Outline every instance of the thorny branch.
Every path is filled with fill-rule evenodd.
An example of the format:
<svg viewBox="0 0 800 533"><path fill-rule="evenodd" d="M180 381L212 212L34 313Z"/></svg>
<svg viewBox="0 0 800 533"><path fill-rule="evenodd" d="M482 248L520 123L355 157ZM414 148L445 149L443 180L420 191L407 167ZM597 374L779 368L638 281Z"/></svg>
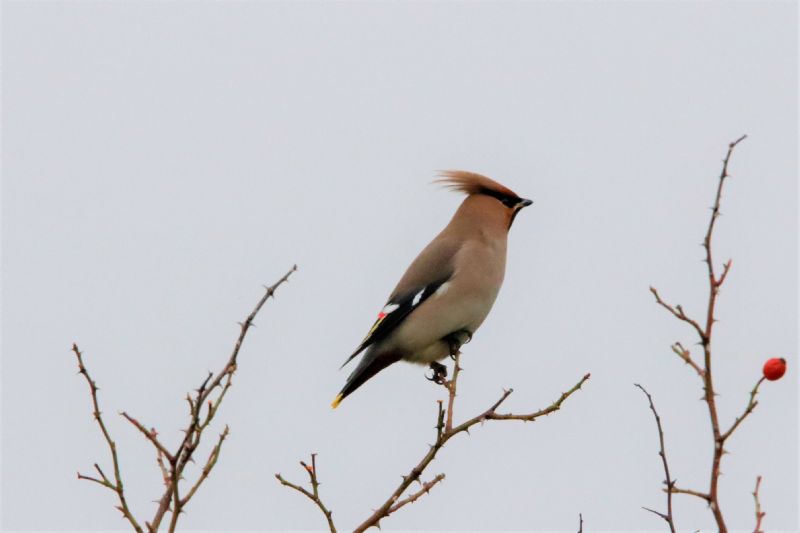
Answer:
<svg viewBox="0 0 800 533"><path fill-rule="evenodd" d="M730 436L738 427L742 423L746 417L750 415L758 404L756 400L756 396L758 393L758 389L765 379L766 378L762 376L751 391L749 397L749 401L742 415L736 418L731 427L720 436L722 442L726 441Z"/></svg>
<svg viewBox="0 0 800 533"><path fill-rule="evenodd" d="M703 378L705 371L691 358L691 354L689 350L685 349L680 342L675 342L671 347L674 353L676 353L680 358L684 360L686 364L690 365L701 378Z"/></svg>
<svg viewBox="0 0 800 533"><path fill-rule="evenodd" d="M708 493L674 487L667 490L673 493L697 496L707 501L713 514L720 533L726 533L727 529L719 503L719 495L718 488L722 456L726 453L724 446L727 440L757 405L755 398L761 379L750 393L750 401L742 416L736 419L728 431L723 432L720 428L712 370L712 343L713 327L716 322L715 311L719 291L730 271L733 261L729 260L723 264L721 273L717 276L713 255L713 234L719 215L724 184L729 175L729 164L734 148L747 137L743 136L729 144L719 178L709 221L702 244L705 254L704 262L707 264L708 294L704 325L688 317L680 305L673 306L665 302L654 287L650 288L658 304L680 320L689 324L696 332L703 350L702 366L696 363L680 343L673 344L672 349L678 356L691 366L703 382L704 400L707 405L711 425L713 442L713 456Z"/></svg>
<svg viewBox="0 0 800 533"><path fill-rule="evenodd" d="M766 513L762 511L760 501L759 493L760 485L762 480L762 476L757 476L755 488L753 494L755 506L755 510L756 522L754 530L754 533L765 533L761 528L762 521Z"/></svg>
<svg viewBox="0 0 800 533"><path fill-rule="evenodd" d="M308 473L312 490L310 491L300 486L285 480L280 473L275 474L276 479L283 485L291 488L302 494L314 502L324 515L327 521L330 533L336 533L336 529L332 517L332 511L325 506L320 497L318 489L319 485L317 474L316 461L316 453L311 453L311 466L301 461L300 464Z"/></svg>
<svg viewBox="0 0 800 533"><path fill-rule="evenodd" d="M174 453L161 441L155 428L150 429L124 411L120 414L153 444L156 452L156 461L163 478L165 487L153 519L145 524L147 533L157 532L166 514L170 512L169 532L175 531L179 517L202 483L207 479L218 460L222 446L229 433L227 425L219 436L206 461L198 478L183 496L179 484L184 478L184 470L189 463L194 462L194 455L202 440L204 432L209 426L232 383L233 376L237 368L237 359L246 336L256 316L269 298L273 296L277 288L288 280L297 269L296 264L279 280L271 286L265 288L265 292L240 327L240 331L232 352L225 366L216 375L209 373L194 394L188 394L186 398L189 408L190 419L183 438ZM94 465L101 478L78 474L79 479L92 481L112 490L116 493L120 503L117 507L135 530L140 533L145 531L135 519L126 502L116 447L104 424L97 400L97 386L87 372L77 345L73 344L72 350L78 359L79 373L84 375L89 385L94 408L94 416L110 449L114 470L114 481L110 481L97 464ZM213 399L212 394L217 388L221 389Z"/></svg>
<svg viewBox="0 0 800 533"><path fill-rule="evenodd" d="M100 475L100 479L78 473L78 479L84 479L98 483L115 492L120 503L117 507L136 532L143 533L142 529L130 511L125 497L116 444L112 439L104 423L97 398L98 387L95 382L90 376L83 362L82 355L77 345L73 343L72 350L76 356L80 373L84 376L89 386L93 405L93 415L107 443L111 454L114 472L114 482L112 483L96 462L94 466Z"/></svg>
<svg viewBox="0 0 800 533"><path fill-rule="evenodd" d="M440 449L453 437L460 433L467 432L474 425L489 420L510 420L533 421L540 417L545 416L560 409L562 403L575 392L591 377L587 373L579 382L549 406L533 413L521 415L511 414L501 414L496 411L514 390L510 389L503 391L502 395L488 410L452 428L453 408L457 391L457 382L460 359L460 353L455 353L453 379L446 381L443 385L448 392L448 406L447 419L450 425L437 431L438 438L418 464L406 475L393 493L376 511L354 530L354 533L360 533L372 527L379 527L381 519L389 516L395 503L410 485L419 479L426 468L433 460Z"/></svg>
<svg viewBox="0 0 800 533"><path fill-rule="evenodd" d="M663 430L660 417L655 407L650 393L640 384L635 384L648 398L649 405L655 419L658 431L660 448L659 455L661 457L665 474L665 480L667 499L667 514L644 507L644 509L653 513L665 520L668 524L672 533L676 533L672 510L672 498L675 482L670 475L666 454Z"/></svg>
<svg viewBox="0 0 800 533"><path fill-rule="evenodd" d="M415 501L444 479L445 474L439 474L429 481L422 483L419 490L402 499L400 499L413 482L420 482L421 476L439 452L450 439L461 433L469 433L469 429L475 425L490 420L516 420L530 422L559 410L564 401L581 388L591 375L585 374L570 390L561 394L559 398L547 407L528 414L497 413L497 410L512 393L512 389L504 390L499 399L486 410L462 423L454 426L453 421L454 404L457 393L457 383L460 372L460 353L455 353L454 358L454 369L452 378L441 383L448 393L447 409L442 401L437 402L436 440L418 463L407 475L403 476L401 482L389 497L365 520L352 531L356 533L361 533L372 527L380 527L380 521L404 506ZM290 483L277 474L277 478L281 483L302 493L318 505L328 520L330 531L335 532L330 516L315 493L311 494L307 490Z"/></svg>

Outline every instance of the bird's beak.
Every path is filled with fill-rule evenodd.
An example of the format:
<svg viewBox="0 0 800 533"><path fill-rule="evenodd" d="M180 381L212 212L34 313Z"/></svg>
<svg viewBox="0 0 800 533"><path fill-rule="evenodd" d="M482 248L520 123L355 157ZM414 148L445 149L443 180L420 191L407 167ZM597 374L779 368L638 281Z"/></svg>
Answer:
<svg viewBox="0 0 800 533"><path fill-rule="evenodd" d="M534 202L529 199L522 199L514 205L511 215L508 228L510 229L511 225L513 224L514 220L519 212L525 207L529 206Z"/></svg>

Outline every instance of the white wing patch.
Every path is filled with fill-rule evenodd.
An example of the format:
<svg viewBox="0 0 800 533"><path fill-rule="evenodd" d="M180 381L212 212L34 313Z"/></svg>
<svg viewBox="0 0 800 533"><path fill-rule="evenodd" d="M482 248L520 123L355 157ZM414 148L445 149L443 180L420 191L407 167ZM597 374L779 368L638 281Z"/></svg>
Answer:
<svg viewBox="0 0 800 533"><path fill-rule="evenodd" d="M399 304L387 304L381 311L382 314L387 315L399 308Z"/></svg>
<svg viewBox="0 0 800 533"><path fill-rule="evenodd" d="M416 306L420 301L425 291L424 289L420 291L413 297L412 304L411 302L412 307Z"/></svg>

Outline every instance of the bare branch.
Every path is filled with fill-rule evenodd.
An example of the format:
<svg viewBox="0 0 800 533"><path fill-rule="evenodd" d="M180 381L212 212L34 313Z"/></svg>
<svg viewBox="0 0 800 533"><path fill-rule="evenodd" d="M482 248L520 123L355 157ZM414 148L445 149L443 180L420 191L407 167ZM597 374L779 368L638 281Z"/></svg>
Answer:
<svg viewBox="0 0 800 533"><path fill-rule="evenodd" d="M665 479L664 483L667 488L667 513L665 514L645 507L643 508L663 518L668 524L671 532L675 533L675 528L672 510L672 496L675 483L670 475L665 448L664 435L660 417L655 407L651 395L644 387L639 384L635 384L647 397L650 407L656 421L659 437L660 450L659 454L662 460L665 475Z"/></svg>
<svg viewBox="0 0 800 533"><path fill-rule="evenodd" d="M76 356L79 369L79 373L83 375L88 383L93 405L93 412L94 418L99 426L109 448L111 454L114 471L114 483L111 483L96 464L94 465L103 479L102 481L92 477L78 474L78 478L96 482L104 486L113 490L117 495L120 505L116 507L121 511L123 515L137 533L143 533L142 529L129 509L124 492L124 488L120 471L119 461L115 443L112 439L106 427L102 417L97 396L98 387L95 382L90 376L83 362L82 355L76 343L73 343L72 350Z"/></svg>
<svg viewBox="0 0 800 533"><path fill-rule="evenodd" d="M456 387L459 375L462 369L459 364L459 353L455 357L453 375L452 379L444 383L445 388L448 390L448 405L446 419L445 431L448 432L452 430L453 424L453 420L454 404L456 396Z"/></svg>
<svg viewBox="0 0 800 533"><path fill-rule="evenodd" d="M489 420L512 420L533 421L540 417L545 416L560 409L563 402L580 388L591 377L587 373L579 382L568 391L564 393L548 407L532 413L520 415L514 414L499 414L495 411L508 397L513 391L509 389L505 391L497 401L484 412L454 427L452 425L452 415L454 400L457 394L457 381L460 370L460 353L455 353L454 371L452 379L442 384L447 391L448 397L448 408L445 416L440 409L438 413L438 420L442 421L444 415L451 425L441 428L441 421L437 425L437 439L416 466L412 468L408 475L402 477L402 481L386 501L367 518L364 522L354 529L354 533L360 533L372 527L379 527L380 520L390 515L403 494L413 482L418 481L427 467L433 460L438 452L451 438L460 433L468 433L470 428L476 424Z"/></svg>
<svg viewBox="0 0 800 533"><path fill-rule="evenodd" d="M582 387L591 376L587 373L578 383L547 407L529 414L500 414L496 411L510 395L513 390L504 390L501 396L487 410L459 425L454 426L453 419L455 400L457 396L457 385L461 370L460 361L460 351L453 352L454 370L451 379L438 382L447 392L447 409L441 399L437 403L436 439L422 458L401 481L393 492L370 516L354 529L354 533L361 533L372 527L380 527L380 521L405 506L416 501L431 490L437 484L445 479L445 474L439 474L429 481L422 483L420 479L425 470L448 441L459 433L469 433L469 429L476 424L489 420L512 420L533 421L560 409L564 401ZM312 453L312 466L300 463L309 472L312 489L311 491L284 479L280 474L276 474L276 479L282 484L304 495L318 506L328 520L330 531L335 532L330 513L320 500L317 488L316 468L314 463L315 455ZM420 489L403 497L413 482L420 482Z"/></svg>
<svg viewBox="0 0 800 533"><path fill-rule="evenodd" d="M711 498L709 494L696 491L688 489L684 489L676 487L673 487L671 491L674 494L682 494L694 496L704 500L710 504Z"/></svg>
<svg viewBox="0 0 800 533"><path fill-rule="evenodd" d="M757 476L755 488L753 494L755 505L755 510L756 522L754 530L754 533L765 533L761 528L762 521L766 513L761 510L761 507L759 493L760 485L762 480L762 476Z"/></svg>
<svg viewBox="0 0 800 533"><path fill-rule="evenodd" d="M755 399L758 393L758 389L765 379L766 378L762 376L751 391L749 397L749 401L742 415L736 418L734 422L727 431L720 435L720 442L724 444L724 443L740 425L746 417L750 415L758 404L759 403Z"/></svg>
<svg viewBox="0 0 800 533"><path fill-rule="evenodd" d="M211 451L200 476L187 494L180 500L181 507L185 506L195 493L199 487L207 478L218 460L222 445L229 433L229 427L226 425L223 431L219 436L218 442Z"/></svg>
<svg viewBox="0 0 800 533"><path fill-rule="evenodd" d="M157 455L157 463L162 474L162 477L164 481L164 486L168 486L170 482L170 475L164 460L164 455L160 451Z"/></svg>
<svg viewBox="0 0 800 533"><path fill-rule="evenodd" d="M77 474L77 478L81 480L86 480L94 482L112 490L116 491L115 486L106 480L100 479L90 476L84 475L79 472Z"/></svg>
<svg viewBox="0 0 800 533"><path fill-rule="evenodd" d="M312 501L320 510L326 518L330 533L336 533L336 529L332 517L332 511L326 507L319 496L318 488L319 484L317 476L316 459L316 454L311 454L311 466L301 461L300 464L309 474L312 492L300 486L285 480L279 473L275 474L276 479L283 485L293 489L302 494Z"/></svg>
<svg viewBox="0 0 800 533"><path fill-rule="evenodd" d="M185 434L184 440L175 455L178 460L178 464L181 470L191 458L192 453L199 443L202 431L210 422L216 412L216 408L232 383L232 377L236 370L237 358L247 334L256 316L268 299L274 295L276 289L282 284L287 282L289 278L297 269L296 264L279 280L273 285L266 288L265 293L245 320L240 325L240 332L228 361L223 369L212 378L210 374L199 388L192 402L194 407L192 420ZM199 419L201 406L205 403L212 391L221 385L224 378L226 381L214 408L210 410L205 421L201 424Z"/></svg>
<svg viewBox="0 0 800 533"><path fill-rule="evenodd" d="M171 462L173 459L172 455L161 442L157 439L158 434L154 428L147 430L139 421L132 417L126 412L122 412L121 415L138 429L156 448L158 452L166 457Z"/></svg>
<svg viewBox="0 0 800 533"><path fill-rule="evenodd" d="M724 268L723 274L718 280L715 276L715 272L712 255L712 239L716 221L720 214L720 208L723 188L725 179L729 177L728 168L730 159L734 149L739 143L746 139L747 135L743 135L735 141L729 144L727 153L723 161L723 166L720 174L714 203L711 209L712 212L706 234L703 243L706 253L706 261L710 283L713 293L720 286L726 277L731 264L730 259L726 264ZM712 317L713 315L713 305L709 310Z"/></svg>
<svg viewBox="0 0 800 533"><path fill-rule="evenodd" d="M390 514L396 511L402 507L417 500L423 495L429 493L432 487L445 479L445 474L442 473L433 478L431 481L423 483L421 488L416 492L401 500L391 507L389 511Z"/></svg>
<svg viewBox="0 0 800 533"><path fill-rule="evenodd" d="M642 509L650 512L658 516L668 522L670 520L669 516L665 514L650 508L642 506Z"/></svg>
<svg viewBox="0 0 800 533"><path fill-rule="evenodd" d="M747 415L751 413L756 404L754 398L757 387L751 394L751 401L744 413L727 432L723 433L720 428L712 370L712 341L713 327L716 322L715 313L717 298L720 287L730 272L732 261L728 260L724 265L720 277L716 275L712 250L713 234L720 211L722 193L725 181L729 176L728 167L734 148L747 137L743 135L735 141L729 144L718 181L715 197L702 245L705 252L704 260L707 266L708 292L705 325L701 327L698 322L688 317L679 305L674 307L664 302L654 287L649 288L659 304L680 320L689 323L697 332L703 351L703 362L702 367L694 362L690 357L688 351L678 344L673 345L673 349L686 363L690 364L703 381L704 400L707 405L712 432L713 444L713 453L709 489L707 493L674 488L667 493L683 493L700 497L708 502L720 533L727 533L727 527L719 504L718 491L721 461L725 451L724 447L725 441Z"/></svg>
<svg viewBox="0 0 800 533"><path fill-rule="evenodd" d="M673 306L665 302L660 296L656 288L651 286L650 289L655 298L657 303L667 310L674 316L680 320L685 322L692 326L701 338L701 339L705 339L705 333L698 322L686 315L681 305Z"/></svg>
<svg viewBox="0 0 800 533"><path fill-rule="evenodd" d="M704 376L704 371L691 357L690 351L684 348L680 342L675 342L671 347L674 353L676 353L686 364L690 365L701 378Z"/></svg>
<svg viewBox="0 0 800 533"><path fill-rule="evenodd" d="M202 484L207 479L218 460L223 443L229 432L227 425L219 436L216 444L211 451L198 478L182 498L179 483L183 480L185 467L194 460L193 456L200 444L205 430L209 427L232 383L232 378L237 368L237 358L249 329L253 326L253 320L269 298L273 296L277 288L288 280L297 267L293 266L282 278L266 290L246 319L240 325L240 330L232 352L224 367L216 374L209 372L193 395L188 393L186 398L189 408L190 419L182 440L176 451L172 453L159 438L154 428L149 429L126 412L120 413L149 440L156 449L156 461L164 482L164 491L158 502L158 507L152 520L144 522L148 532L153 533L158 531L166 514L171 513L168 531L175 531L180 514ZM78 474L79 478L95 482L116 492L120 501L119 509L137 532L144 533L128 509L124 494L115 443L111 438L102 419L97 400L97 387L84 367L80 351L75 344L73 350L77 356L80 372L85 376L90 388L94 407L94 415L111 451L114 468L114 482L110 481L96 464L95 467L100 474L100 478ZM219 393L212 399L212 394L219 388Z"/></svg>
<svg viewBox="0 0 800 533"><path fill-rule="evenodd" d="M566 392L562 393L560 397L548 407L529 414L505 414L497 413L493 410L513 392L513 388L506 391L496 406L486 413L485 420L518 420L527 422L531 422L539 418L550 414L560 409L563 402L570 396L582 387L585 382L592 376L588 373L583 376L579 382ZM479 419L473 419L476 423L482 421ZM470 424L470 420L463 425Z"/></svg>

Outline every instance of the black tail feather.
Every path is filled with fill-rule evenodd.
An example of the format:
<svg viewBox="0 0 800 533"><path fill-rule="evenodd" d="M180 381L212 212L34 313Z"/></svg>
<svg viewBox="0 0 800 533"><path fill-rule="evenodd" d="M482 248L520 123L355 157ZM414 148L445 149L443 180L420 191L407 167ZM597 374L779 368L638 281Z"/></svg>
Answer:
<svg viewBox="0 0 800 533"><path fill-rule="evenodd" d="M388 366L400 360L400 357L391 354L383 353L377 355L372 351L368 351L362 358L358 366L350 375L345 385L342 389L337 397L336 404L348 396L376 374Z"/></svg>

